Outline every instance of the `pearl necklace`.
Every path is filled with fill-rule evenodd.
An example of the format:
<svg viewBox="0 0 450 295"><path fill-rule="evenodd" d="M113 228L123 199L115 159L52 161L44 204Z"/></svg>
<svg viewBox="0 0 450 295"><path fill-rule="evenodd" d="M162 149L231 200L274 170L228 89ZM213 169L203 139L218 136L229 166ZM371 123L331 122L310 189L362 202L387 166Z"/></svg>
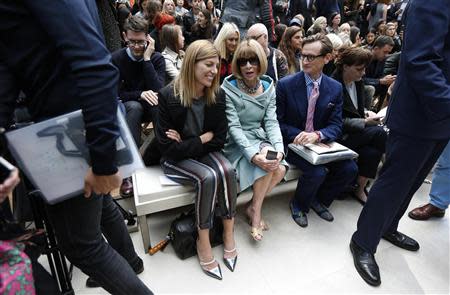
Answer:
<svg viewBox="0 0 450 295"><path fill-rule="evenodd" d="M261 85L261 81L259 79L254 87L250 87L246 85L244 81L240 79L237 79L237 82L240 89L249 94L255 94Z"/></svg>

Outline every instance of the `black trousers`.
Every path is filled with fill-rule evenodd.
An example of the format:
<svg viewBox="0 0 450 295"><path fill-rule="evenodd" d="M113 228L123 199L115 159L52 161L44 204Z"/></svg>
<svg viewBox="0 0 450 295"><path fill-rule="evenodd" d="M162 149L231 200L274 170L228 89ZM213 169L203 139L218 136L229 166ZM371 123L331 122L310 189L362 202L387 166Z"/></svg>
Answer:
<svg viewBox="0 0 450 295"><path fill-rule="evenodd" d="M400 220L406 211L412 197L418 189L447 144L448 139L442 140L428 140L413 138L391 132L388 137L386 152L386 160L378 178L371 189L369 195L368 200L363 209L358 220L357 229L352 238L354 242L367 251L375 253L380 240L384 234L396 231Z"/></svg>
<svg viewBox="0 0 450 295"><path fill-rule="evenodd" d="M345 134L342 138L341 143L359 154L358 161L358 175L370 178L375 178L380 160L385 151L385 147L387 138L387 134L382 126L368 126L360 132Z"/></svg>

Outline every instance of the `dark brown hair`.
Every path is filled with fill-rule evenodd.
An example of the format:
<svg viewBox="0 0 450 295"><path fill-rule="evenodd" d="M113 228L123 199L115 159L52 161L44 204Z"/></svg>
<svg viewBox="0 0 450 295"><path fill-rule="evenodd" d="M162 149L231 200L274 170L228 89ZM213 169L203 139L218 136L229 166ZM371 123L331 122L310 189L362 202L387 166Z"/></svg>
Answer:
<svg viewBox="0 0 450 295"><path fill-rule="evenodd" d="M371 61L372 57L372 53L368 50L360 47L344 47L340 53L339 57L336 63L337 68L342 69L344 64L345 65L349 66L358 65L363 65L367 67Z"/></svg>
<svg viewBox="0 0 450 295"><path fill-rule="evenodd" d="M162 4L160 0L149 0L146 7L146 17L147 17L149 22L153 22L153 20L157 14L162 12Z"/></svg>
<svg viewBox="0 0 450 295"><path fill-rule="evenodd" d="M386 45L393 46L391 47L395 46L395 44L392 38L392 37L384 35L379 35L375 40L372 45L372 48L379 47L377 48L382 48L386 46Z"/></svg>
<svg viewBox="0 0 450 295"><path fill-rule="evenodd" d="M329 53L332 53L333 49L333 46L329 38L322 34L318 33L313 35L306 37L308 38L303 39L303 46L316 42L320 42L321 44L321 49L320 53L321 55L325 55Z"/></svg>
<svg viewBox="0 0 450 295"><path fill-rule="evenodd" d="M290 73L294 73L298 62L295 57L296 52L291 43L291 40L293 36L299 32L303 33L303 29L300 27L296 26L292 26L287 28L286 28L279 44L278 49L283 52L287 59Z"/></svg>
<svg viewBox="0 0 450 295"><path fill-rule="evenodd" d="M125 20L123 27L124 32L130 31L137 32L142 32L147 33L148 31L148 24L146 20L142 17L134 15Z"/></svg>

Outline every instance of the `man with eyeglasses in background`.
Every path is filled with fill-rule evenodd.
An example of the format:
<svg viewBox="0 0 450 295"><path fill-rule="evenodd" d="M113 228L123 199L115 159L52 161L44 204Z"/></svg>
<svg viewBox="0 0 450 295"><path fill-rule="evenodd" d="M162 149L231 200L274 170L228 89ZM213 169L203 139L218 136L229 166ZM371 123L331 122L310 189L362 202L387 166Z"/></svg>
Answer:
<svg viewBox="0 0 450 295"><path fill-rule="evenodd" d="M119 97L126 109L126 119L136 145L139 146L140 142L141 124L144 122L149 122L153 121L157 113L158 98L157 93L164 85L165 73L165 62L164 58L160 53L155 51L154 40L147 34L148 30L148 24L144 18L137 16L132 16L125 21L123 36L126 43L127 47L114 52L112 55L112 61L114 65L118 67L120 73L119 88ZM121 196L126 197L132 196L133 190L131 178L127 178L123 180L120 191Z"/></svg>
<svg viewBox="0 0 450 295"><path fill-rule="evenodd" d="M268 31L265 25L261 23L256 23L249 28L247 32L247 36L248 38L256 40L262 47L267 56L268 66L266 73L266 75L270 76L274 81L276 83L282 78L288 74L288 63L286 57L281 50L269 46L269 42Z"/></svg>
<svg viewBox="0 0 450 295"><path fill-rule="evenodd" d="M303 71L286 77L279 81L276 88L277 104L277 115L285 146L291 143L302 145L317 143L324 143L336 141L342 134L342 109L343 101L341 84L322 73L324 65L330 61L333 48L330 40L325 36L317 34L303 39L302 59ZM299 226L304 227L308 225L307 213L311 207L323 220L331 222L334 218L327 208L333 201L356 177L358 168L353 160L345 160L327 163L322 165L313 165L293 152L289 150L286 160L300 169L302 173L298 181L294 197L290 203L292 217Z"/></svg>

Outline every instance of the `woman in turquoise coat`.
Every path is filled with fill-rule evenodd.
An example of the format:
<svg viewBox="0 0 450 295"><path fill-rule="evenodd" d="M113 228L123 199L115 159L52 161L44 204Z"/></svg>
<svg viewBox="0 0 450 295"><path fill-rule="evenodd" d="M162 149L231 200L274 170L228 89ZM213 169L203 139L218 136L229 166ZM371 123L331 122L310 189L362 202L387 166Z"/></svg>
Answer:
<svg viewBox="0 0 450 295"><path fill-rule="evenodd" d="M239 178L240 192L252 187L253 191L253 197L248 206L246 212L251 228L251 236L259 242L263 236L262 231L269 228L262 218L261 211L264 198L283 178L286 172L287 164L284 160L284 149L282 137L278 122L276 118L276 100L274 84L270 77L263 75L267 69L267 60L263 48L254 40L244 40L236 51L232 63L232 74L226 78L221 86L226 95L226 113L229 127L227 139L223 152L235 168Z"/></svg>

